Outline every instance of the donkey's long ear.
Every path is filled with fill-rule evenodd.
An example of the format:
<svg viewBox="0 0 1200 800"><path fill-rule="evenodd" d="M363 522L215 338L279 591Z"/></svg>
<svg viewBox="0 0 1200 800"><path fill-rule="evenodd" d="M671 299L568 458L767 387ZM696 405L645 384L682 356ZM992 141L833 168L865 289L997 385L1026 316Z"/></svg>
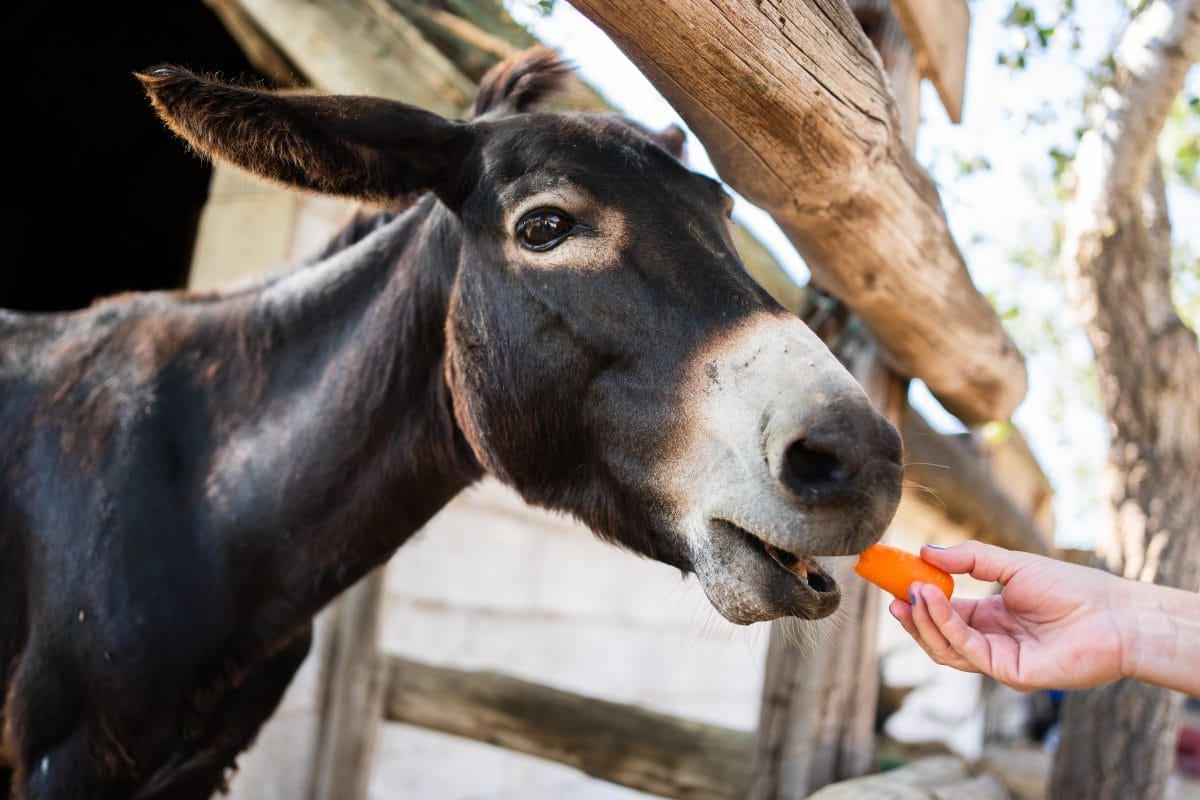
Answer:
<svg viewBox="0 0 1200 800"><path fill-rule="evenodd" d="M294 187L386 205L402 203L418 192L432 190L451 202L459 200L475 181L471 171L473 138L468 125L398 102L372 97L289 94L236 87L212 81L175 67L159 67L137 75L160 117L204 157L224 161L262 177Z"/></svg>

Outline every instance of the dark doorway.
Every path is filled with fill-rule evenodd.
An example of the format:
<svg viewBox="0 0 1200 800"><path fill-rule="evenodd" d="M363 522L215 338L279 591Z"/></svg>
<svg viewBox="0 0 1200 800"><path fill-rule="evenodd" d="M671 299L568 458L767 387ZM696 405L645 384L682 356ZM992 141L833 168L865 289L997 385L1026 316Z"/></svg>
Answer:
<svg viewBox="0 0 1200 800"><path fill-rule="evenodd" d="M52 3L41 0L9 0L0 12L0 52L6 78L3 99L7 173L0 199L0 307L33 310L69 309L85 306L96 297L122 291L184 286L197 219L207 194L211 169L158 121L132 73L165 61L234 78L255 74L214 13L199 0Z"/></svg>

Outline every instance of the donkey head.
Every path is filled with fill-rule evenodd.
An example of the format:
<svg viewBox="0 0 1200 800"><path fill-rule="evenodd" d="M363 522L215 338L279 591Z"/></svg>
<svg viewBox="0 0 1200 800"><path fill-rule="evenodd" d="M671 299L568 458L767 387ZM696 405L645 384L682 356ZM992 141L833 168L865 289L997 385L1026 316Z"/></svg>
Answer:
<svg viewBox="0 0 1200 800"><path fill-rule="evenodd" d="M399 103L374 98L287 95L223 86L168 67L140 76L160 114L201 153L303 189L391 204L431 191L456 234L457 261L449 265L442 373L460 430L481 465L535 504L572 513L607 539L697 575L713 605L728 619L742 624L787 615L814 619L833 613L841 593L819 557L855 554L880 538L898 503L901 479L899 436L871 405L862 389L807 327L772 301L745 272L730 237L730 199L717 182L688 170L678 159L678 133L653 134L617 116L528 110L568 72L551 51L535 50L500 65L485 78L471 119L457 122Z"/></svg>

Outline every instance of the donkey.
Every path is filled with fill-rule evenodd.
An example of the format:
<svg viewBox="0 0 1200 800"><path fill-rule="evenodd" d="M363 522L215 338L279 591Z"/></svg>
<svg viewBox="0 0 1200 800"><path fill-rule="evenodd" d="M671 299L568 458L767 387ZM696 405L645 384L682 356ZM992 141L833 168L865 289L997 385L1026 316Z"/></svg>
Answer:
<svg viewBox="0 0 1200 800"><path fill-rule="evenodd" d="M880 538L897 505L901 486L900 438L817 337L767 296L744 271L730 238L730 200L717 182L687 170L678 157L678 129L658 135L617 116L533 110L571 72L552 50L535 49L500 64L485 78L471 116L459 121L379 98L282 93L221 83L166 66L138 75L158 115L198 152L300 190L340 196L396 211L314 263L250 287L216 293L158 292L114 297L64 315L0 313L0 420L7 440L0 454L0 754L16 798L206 798L223 786L226 772L272 712L308 649L313 614L397 549L458 492L487 473L516 489L529 503L573 514L606 540L696 575L715 608L734 623L831 615L841 597L827 557L857 553Z"/></svg>

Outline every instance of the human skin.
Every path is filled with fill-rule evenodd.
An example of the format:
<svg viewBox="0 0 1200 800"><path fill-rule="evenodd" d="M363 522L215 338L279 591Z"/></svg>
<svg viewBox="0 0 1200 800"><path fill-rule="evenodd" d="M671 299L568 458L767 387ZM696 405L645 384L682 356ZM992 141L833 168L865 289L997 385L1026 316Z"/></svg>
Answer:
<svg viewBox="0 0 1200 800"><path fill-rule="evenodd" d="M1130 677L1193 695L1200 695L1200 594L1122 578L1094 568L972 541L950 548L922 547L921 558L944 570L1002 584L1001 592L982 599L946 598L936 586L915 582L910 589L912 603L894 599L888 609L933 661L965 671L988 674L1004 684L1023 691L1040 688L1079 689Z"/></svg>

